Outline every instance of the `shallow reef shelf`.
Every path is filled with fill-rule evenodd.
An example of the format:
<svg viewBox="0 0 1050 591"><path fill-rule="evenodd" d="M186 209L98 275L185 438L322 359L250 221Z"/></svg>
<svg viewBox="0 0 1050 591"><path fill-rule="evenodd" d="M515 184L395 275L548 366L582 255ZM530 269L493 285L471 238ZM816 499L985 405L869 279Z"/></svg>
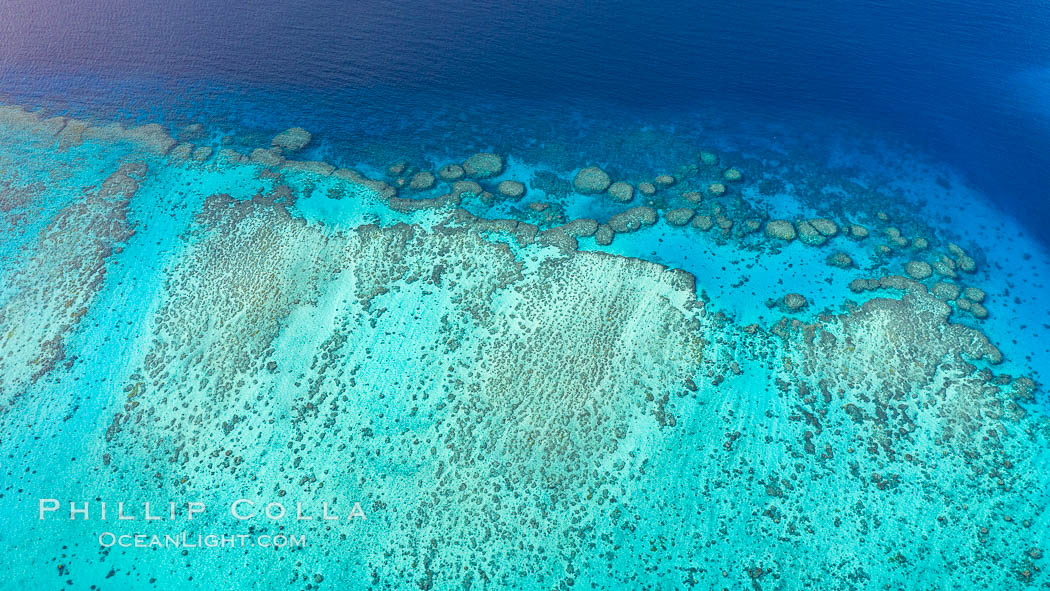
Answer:
<svg viewBox="0 0 1050 591"><path fill-rule="evenodd" d="M309 131L294 127L249 150L231 148L199 125L173 131L156 124L130 128L0 106L0 301L0 498L10 508L1 535L8 586L141 589L180 584L218 588L607 588L791 589L1008 588L1046 587L1050 442L1025 338L1005 343L1003 322L1027 322L1005 289L1000 254L1025 251L1014 239L983 245L992 230L982 225L944 224L920 207L895 206L864 183L800 175L763 158L697 145L691 157L642 174L605 163L579 162L573 168L495 150L351 169L297 157L315 141ZM312 506L326 500L344 517L358 501L367 520L235 521L219 509L191 522L137 522L136 531L302 533L310 542L295 552L246 547L226 552L100 548L98 521L37 520L37 499L119 499L132 506L200 501L217 508L241 498ZM811 181L844 191L836 207L822 211L793 191ZM1016 292L1038 291L1042 276L1011 276Z"/></svg>

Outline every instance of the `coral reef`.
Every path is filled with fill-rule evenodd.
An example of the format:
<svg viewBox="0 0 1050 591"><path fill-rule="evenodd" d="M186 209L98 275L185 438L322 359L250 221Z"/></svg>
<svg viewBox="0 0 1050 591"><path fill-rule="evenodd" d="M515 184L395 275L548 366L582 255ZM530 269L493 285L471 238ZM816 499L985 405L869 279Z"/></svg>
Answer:
<svg viewBox="0 0 1050 591"><path fill-rule="evenodd" d="M654 224L657 220L657 213L653 208L645 206L635 207L613 216L608 222L608 226L617 233L631 232L639 229L645 226Z"/></svg>
<svg viewBox="0 0 1050 591"><path fill-rule="evenodd" d="M765 234L771 238L787 241L791 241L795 239L796 233L794 226L789 220L771 220L765 224Z"/></svg>
<svg viewBox="0 0 1050 591"><path fill-rule="evenodd" d="M655 186L662 189L672 187L676 182L675 176L664 174L658 176L654 178L653 183Z"/></svg>
<svg viewBox="0 0 1050 591"><path fill-rule="evenodd" d="M807 245L816 246L821 246L828 240L827 236L821 232L813 225L812 220L802 220L796 223L799 240Z"/></svg>
<svg viewBox="0 0 1050 591"><path fill-rule="evenodd" d="M833 252L827 259L828 264L840 268L847 269L854 266L854 261L847 253L841 252Z"/></svg>
<svg viewBox="0 0 1050 591"><path fill-rule="evenodd" d="M576 191L582 194L596 194L605 192L611 186L611 180L608 174L599 167L592 166L581 169L576 175L573 181L573 185Z"/></svg>
<svg viewBox="0 0 1050 591"><path fill-rule="evenodd" d="M634 196L634 187L628 183L623 181L618 181L611 184L607 190L610 197L619 202L624 203L630 202Z"/></svg>
<svg viewBox="0 0 1050 591"><path fill-rule="evenodd" d="M409 188L416 191L423 191L428 190L434 187L436 182L435 176L431 173L426 171L422 171L413 175L409 184Z"/></svg>
<svg viewBox="0 0 1050 591"><path fill-rule="evenodd" d="M669 224L676 226L684 226L689 223L695 213L694 209L686 208L681 208L669 211L665 215L665 216Z"/></svg>
<svg viewBox="0 0 1050 591"><path fill-rule="evenodd" d="M21 270L5 280L5 285L14 295L6 300L0 310L0 356L0 415L8 413L25 389L54 370L58 364L72 361L66 349L66 340L85 316L105 281L109 262L122 244L132 236L133 229L127 218L128 206L146 172L146 166L140 162L129 162L121 165L101 182L99 187L61 209L37 237L29 256L21 262Z"/></svg>
<svg viewBox="0 0 1050 591"><path fill-rule="evenodd" d="M464 168L458 164L453 163L451 164L447 164L441 167L438 171L438 175L442 180L449 181L456 181L462 179L466 174Z"/></svg>
<svg viewBox="0 0 1050 591"><path fill-rule="evenodd" d="M502 173L504 167L504 163L501 156L493 153L476 153L463 162L462 167L466 176L478 179L484 179L496 176Z"/></svg>
<svg viewBox="0 0 1050 591"><path fill-rule="evenodd" d="M312 135L305 129L298 127L294 127L277 134L272 141L272 146L279 148L289 153L299 151L306 147L312 139Z"/></svg>
<svg viewBox="0 0 1050 591"><path fill-rule="evenodd" d="M923 261L909 261L906 266L906 272L911 279L922 280L932 276L933 272L933 269L930 264Z"/></svg>
<svg viewBox="0 0 1050 591"><path fill-rule="evenodd" d="M526 189L524 184L518 181L510 180L500 181L497 187L498 192L502 195L509 198L519 198L525 195Z"/></svg>
<svg viewBox="0 0 1050 591"><path fill-rule="evenodd" d="M823 218L816 218L808 220L808 223L822 235L829 238L838 235L838 227L836 223L830 220Z"/></svg>
<svg viewBox="0 0 1050 591"><path fill-rule="evenodd" d="M806 298L800 294L796 293L787 293L782 299L782 306L788 311L797 311L804 308L809 304Z"/></svg>
<svg viewBox="0 0 1050 591"><path fill-rule="evenodd" d="M523 182L502 179L504 157L485 152L432 173L422 169L453 156L382 160L376 180L351 169L285 158L308 144L294 134L263 147L197 145L203 128L171 138L162 127L103 126L0 108L0 215L14 248L4 253L0 313L0 416L5 502L26 503L46 487L134 501L206 497L361 499L369 519L352 525L315 520L295 524L312 542L294 553L237 554L237 569L218 568L210 553L138 553L135 570L110 566L122 549L100 553L96 541L15 516L3 533L23 565L10 571L12 585L26 588L139 587L185 584L247 587L262 580L308 588L776 589L1017 588L1045 586L1047 422L1030 410L1036 382L1002 373L1016 368L980 329L1000 319L998 287L985 294L986 254L906 217L844 211L768 212L747 196L756 160L737 160L749 177L729 178L731 156L685 150L688 166L653 165L627 179L673 170L674 180L638 183L646 204L632 208L633 186L594 172L569 182L574 162L532 173L527 203ZM721 293L753 295L763 317L742 322ZM693 266L693 274L654 261L662 257ZM230 525L210 517L192 525L206 530ZM286 524L252 524L250 531L284 531ZM59 455L65 470L36 470ZM748 271L727 281L729 264Z"/></svg>

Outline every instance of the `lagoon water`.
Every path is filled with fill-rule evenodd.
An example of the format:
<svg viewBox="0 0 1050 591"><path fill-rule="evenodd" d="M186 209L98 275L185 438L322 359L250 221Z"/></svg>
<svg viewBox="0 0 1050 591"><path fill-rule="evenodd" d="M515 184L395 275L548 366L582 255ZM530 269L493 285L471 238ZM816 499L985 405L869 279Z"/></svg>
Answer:
<svg viewBox="0 0 1050 591"><path fill-rule="evenodd" d="M498 589L1020 589L1048 587L1050 440L1045 389L1050 358L1050 6L1037 1L830 2L808 7L779 2L493 4L478 2L77 2L15 0L0 3L0 513L5 588ZM201 501L211 508L200 520L123 523L36 518L39 498L163 506ZM344 523L237 521L221 510L238 499L333 505L341 516L359 501L368 518ZM233 548L105 547L101 534L247 534L257 544ZM307 547L260 548L258 535L306 535Z"/></svg>

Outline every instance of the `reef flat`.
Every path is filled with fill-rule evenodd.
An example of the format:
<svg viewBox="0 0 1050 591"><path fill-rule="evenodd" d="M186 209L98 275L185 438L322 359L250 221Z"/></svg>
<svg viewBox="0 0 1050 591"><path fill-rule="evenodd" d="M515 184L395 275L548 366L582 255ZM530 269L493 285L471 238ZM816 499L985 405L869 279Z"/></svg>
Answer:
<svg viewBox="0 0 1050 591"><path fill-rule="evenodd" d="M294 127L247 149L212 140L207 129L96 123L0 107L0 422L6 587L146 589L180 584L203 588L824 589L1047 588L1045 553L1050 546L1050 428L1036 401L1035 369L995 339L994 261L972 234L881 198L883 187L795 170L697 143L644 174L598 161L561 165L554 147L464 153L454 160L407 158L352 169L309 158L310 131ZM99 545L99 521L38 519L39 498L225 504L233 500L330 502L344 516L359 501L367 520L237 521L218 511L178 525L193 532L304 533L305 548L145 549ZM788 183L804 192L839 192L835 208L777 199ZM168 533L170 524L139 522L118 531Z"/></svg>

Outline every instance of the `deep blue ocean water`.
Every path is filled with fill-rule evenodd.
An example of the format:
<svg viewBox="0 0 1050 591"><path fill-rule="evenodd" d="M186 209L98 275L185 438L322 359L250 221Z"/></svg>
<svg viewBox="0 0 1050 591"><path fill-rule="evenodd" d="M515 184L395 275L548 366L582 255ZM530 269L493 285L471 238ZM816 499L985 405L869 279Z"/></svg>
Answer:
<svg viewBox="0 0 1050 591"><path fill-rule="evenodd" d="M887 1L796 3L757 1L571 3L547 0L534 3L338 1L230 3L212 0L189 3L8 0L0 8L0 92L10 100L50 106L60 111L143 120L203 120L267 130L302 124L330 141L358 145L364 135L413 139L437 120L471 122L460 141L485 146L536 133L529 121L553 134L549 121L563 121L568 113L603 121L622 119L673 121L698 108L730 119L788 121L799 130L841 129L844 123L905 140L957 169L1001 206L1050 242L1042 228L1050 217L1050 38L1036 23L1050 22L1050 5L1032 0L993 3L968 0L910 3Z"/></svg>

